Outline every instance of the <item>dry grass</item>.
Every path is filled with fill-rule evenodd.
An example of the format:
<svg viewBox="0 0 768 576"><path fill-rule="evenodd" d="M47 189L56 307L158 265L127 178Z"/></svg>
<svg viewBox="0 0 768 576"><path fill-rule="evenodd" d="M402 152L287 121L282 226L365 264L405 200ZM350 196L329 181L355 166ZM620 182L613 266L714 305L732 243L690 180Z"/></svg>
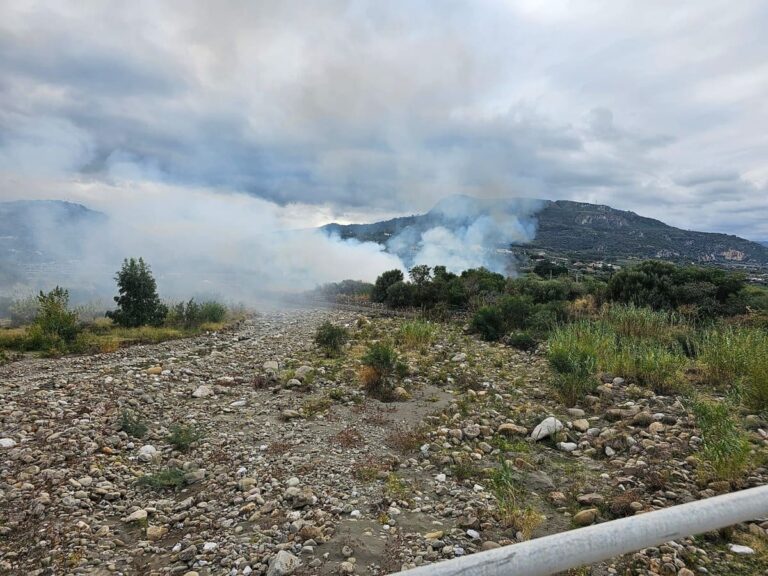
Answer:
<svg viewBox="0 0 768 576"><path fill-rule="evenodd" d="M388 436L385 443L390 447L404 454L412 453L418 450L427 440L426 434L422 431L417 429L409 429L405 427L396 427Z"/></svg>
<svg viewBox="0 0 768 576"><path fill-rule="evenodd" d="M349 426L331 437L331 442L345 448L354 448L363 446L364 442L362 434L353 426Z"/></svg>

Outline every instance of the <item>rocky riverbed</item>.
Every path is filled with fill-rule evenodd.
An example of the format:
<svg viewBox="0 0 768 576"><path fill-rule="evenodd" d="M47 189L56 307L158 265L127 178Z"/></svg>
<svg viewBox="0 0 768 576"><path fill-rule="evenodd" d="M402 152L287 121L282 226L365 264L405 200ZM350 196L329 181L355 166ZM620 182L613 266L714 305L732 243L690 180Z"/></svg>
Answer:
<svg viewBox="0 0 768 576"><path fill-rule="evenodd" d="M434 342L418 350L400 350L409 368L396 402L383 403L365 396L358 381L359 358L367 343L393 335L402 319L361 317L349 311L288 310L255 316L228 331L150 346L136 346L108 354L17 361L0 369L0 574L234 574L384 574L552 533L767 483L768 424L758 415L746 415L756 462L750 474L730 482L707 481L698 471L699 437L687 405L677 397L660 397L606 374L598 393L576 408L565 408L548 387L544 357L476 340L456 325L442 326ZM671 543L580 570L573 574L766 574L768 518L727 530ZM341 358L325 358L313 344L314 329L325 319L349 328L353 337ZM178 428L194 432L187 447L169 438ZM513 488L501 492L501 481Z"/></svg>

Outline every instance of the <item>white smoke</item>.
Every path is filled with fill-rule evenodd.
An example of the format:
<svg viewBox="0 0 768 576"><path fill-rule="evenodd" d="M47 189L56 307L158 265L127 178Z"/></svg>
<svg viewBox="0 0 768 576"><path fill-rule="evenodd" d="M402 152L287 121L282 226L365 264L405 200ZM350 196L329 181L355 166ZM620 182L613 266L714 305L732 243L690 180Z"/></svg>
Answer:
<svg viewBox="0 0 768 576"><path fill-rule="evenodd" d="M376 243L340 239L313 228L293 229L290 225L297 219L292 209L243 194L225 194L208 190L144 184L126 186L114 185L93 195L82 194L70 195L67 199L104 212L108 218L77 230L78 237L73 241L71 231L63 239L61 226L54 226L45 214L29 227L48 264L29 268L35 273L32 281L5 291L15 295L60 284L87 298L109 299L115 292L114 276L125 257L143 257L152 267L161 296L168 299L186 299L192 297L213 297L253 303L311 289L319 284L346 279L372 281L384 270L403 267L401 260Z"/></svg>
<svg viewBox="0 0 768 576"><path fill-rule="evenodd" d="M537 224L536 214L542 207L542 201L533 199L485 200L462 196L453 196L442 201L426 215L425 223L406 228L388 242L388 248L403 258L408 265L426 264L430 266L443 265L450 271L457 273L470 268L484 267L492 271L513 276L515 261L509 251L510 245L528 243L535 237Z"/></svg>

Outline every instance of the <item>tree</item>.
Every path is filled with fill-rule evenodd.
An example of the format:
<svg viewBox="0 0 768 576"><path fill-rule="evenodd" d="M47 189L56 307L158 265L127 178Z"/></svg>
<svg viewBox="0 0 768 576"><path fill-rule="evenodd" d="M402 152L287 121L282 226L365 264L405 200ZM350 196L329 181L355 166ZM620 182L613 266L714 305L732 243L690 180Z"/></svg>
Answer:
<svg viewBox="0 0 768 576"><path fill-rule="evenodd" d="M149 266L141 259L130 258L124 260L121 270L117 272L115 279L118 286L119 296L113 297L119 308L114 311L107 312L107 316L120 325L128 327L135 327L143 325L151 325L156 326L162 324L167 312L167 307L162 304L157 293L156 283Z"/></svg>
<svg viewBox="0 0 768 576"><path fill-rule="evenodd" d="M422 285L429 282L430 278L431 270L429 266L425 265L417 265L409 270L409 276L412 282L417 285Z"/></svg>
<svg viewBox="0 0 768 576"><path fill-rule="evenodd" d="M371 293L371 301L380 303L385 301L389 287L398 282L402 282L404 278L402 271L395 269L384 272L377 278L373 289Z"/></svg>

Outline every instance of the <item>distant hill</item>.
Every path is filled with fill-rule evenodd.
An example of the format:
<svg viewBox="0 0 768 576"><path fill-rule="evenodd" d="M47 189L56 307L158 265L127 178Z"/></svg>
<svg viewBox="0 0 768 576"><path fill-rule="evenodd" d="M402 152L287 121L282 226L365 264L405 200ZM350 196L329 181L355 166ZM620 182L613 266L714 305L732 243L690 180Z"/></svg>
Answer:
<svg viewBox="0 0 768 576"><path fill-rule="evenodd" d="M91 210L79 204L55 200L0 202L0 290L18 283L25 284L32 278L43 275L50 268L65 268L82 255L83 242L88 238L92 239L97 227L107 223L107 217L103 213Z"/></svg>
<svg viewBox="0 0 768 576"><path fill-rule="evenodd" d="M634 212L618 210L608 206L561 200L481 200L459 197L468 219L476 218L480 214L493 214L495 218L519 217L520 212L532 211L531 219L535 222L535 233L526 241L518 244L529 251L538 251L575 258L594 260L661 259L684 263L710 263L732 267L768 267L768 246L732 235L691 231L675 228L657 220L640 216ZM392 250L391 238L418 238L420 233L434 226L454 227L465 223L444 216L444 200L428 213L367 224L353 224L349 225L329 224L322 228L343 237L386 244Z"/></svg>

